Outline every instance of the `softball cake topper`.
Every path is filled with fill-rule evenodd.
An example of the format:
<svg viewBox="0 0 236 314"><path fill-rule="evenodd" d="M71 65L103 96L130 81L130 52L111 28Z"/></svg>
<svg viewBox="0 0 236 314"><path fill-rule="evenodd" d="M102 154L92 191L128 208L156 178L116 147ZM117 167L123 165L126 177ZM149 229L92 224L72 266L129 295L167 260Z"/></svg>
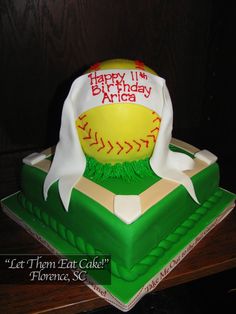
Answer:
<svg viewBox="0 0 236 314"><path fill-rule="evenodd" d="M44 196L46 200L51 185L58 180L59 193L65 209L68 210L72 189L82 176L86 168L86 156L92 157L102 164L112 164L137 161L148 158L152 171L160 177L182 184L187 190L193 199L198 202L191 179L183 171L192 169L194 165L193 159L186 155L178 152L174 152L169 149L171 139L173 120L173 114L171 100L164 80L158 76L141 62L117 59L118 60L109 60L91 67L89 71L74 81L63 107L59 142L56 147L55 155L50 169L44 183Z"/></svg>

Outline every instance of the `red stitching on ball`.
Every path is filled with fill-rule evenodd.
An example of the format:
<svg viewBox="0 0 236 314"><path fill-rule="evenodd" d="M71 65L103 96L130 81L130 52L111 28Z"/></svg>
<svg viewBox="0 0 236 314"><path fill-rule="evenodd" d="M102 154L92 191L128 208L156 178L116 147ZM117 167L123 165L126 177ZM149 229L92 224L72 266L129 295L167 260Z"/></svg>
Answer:
<svg viewBox="0 0 236 314"><path fill-rule="evenodd" d="M91 143L90 146L97 145L98 144L97 133L96 131L95 133L95 142Z"/></svg>
<svg viewBox="0 0 236 314"><path fill-rule="evenodd" d="M84 115L79 117L79 118L81 121L86 117L88 116L85 114Z"/></svg>
<svg viewBox="0 0 236 314"><path fill-rule="evenodd" d="M105 145L102 138L100 138L100 139L102 143L102 147L101 147L97 150L98 152L105 148Z"/></svg>
<svg viewBox="0 0 236 314"><path fill-rule="evenodd" d="M158 131L159 131L159 127L154 128L152 131L151 129L151 133L152 133L157 130Z"/></svg>
<svg viewBox="0 0 236 314"><path fill-rule="evenodd" d="M155 135L147 135L147 137L152 137L153 139L154 144L156 141L156 139Z"/></svg>
<svg viewBox="0 0 236 314"><path fill-rule="evenodd" d="M107 153L108 154L113 150L114 146L112 145L110 141L108 141L108 143L110 146L109 152L108 150Z"/></svg>
<svg viewBox="0 0 236 314"><path fill-rule="evenodd" d="M148 148L149 142L148 140L140 139L141 141L145 143L146 148Z"/></svg>
<svg viewBox="0 0 236 314"><path fill-rule="evenodd" d="M139 152L141 148L141 144L139 143L135 140L132 141L140 147L138 148L137 152Z"/></svg>
<svg viewBox="0 0 236 314"><path fill-rule="evenodd" d="M125 147L121 146L121 145L117 140L116 144L120 147L120 149L117 154L118 156L124 148Z"/></svg>
<svg viewBox="0 0 236 314"><path fill-rule="evenodd" d="M98 132L94 132L94 140L89 146L97 145L101 145L97 150L97 152L99 152L108 146L109 146L109 148L107 152L109 155L114 148L114 145L109 139L106 144L101 136L100 140L98 140ZM128 145L128 150L125 151L125 149L120 142L117 141L115 144L119 147L117 154L118 156L123 151L127 154L134 149L134 147L130 142L126 141L122 142L126 145ZM137 145L137 150L135 151L139 152L144 145L145 149L149 147L149 140L147 139L140 139L141 142L135 140L131 140ZM156 118L151 121L154 123L159 121L158 126L151 130L150 133L154 133L155 131L159 132L159 125L162 119L157 116ZM93 132L92 128L89 128L89 131L86 136L83 137L83 140L93 140L92 134ZM89 123L85 121L84 121L84 125L75 125L79 128L86 132L87 127ZM153 142L155 143L157 139L157 135L151 134L146 135L147 138L152 138ZM79 119L80 121L84 120L87 116L85 113L84 115L80 116ZM157 114L153 110L152 115Z"/></svg>
<svg viewBox="0 0 236 314"><path fill-rule="evenodd" d="M157 120L158 121L160 122L162 120L158 117L156 117L153 121L154 124Z"/></svg>
<svg viewBox="0 0 236 314"><path fill-rule="evenodd" d="M91 66L90 65L90 70L96 70L94 71L99 70L101 64L99 63L97 63L95 64Z"/></svg>
<svg viewBox="0 0 236 314"><path fill-rule="evenodd" d="M90 127L88 134L88 136L82 138L85 140L90 140L91 138L91 129Z"/></svg>
<svg viewBox="0 0 236 314"><path fill-rule="evenodd" d="M133 148L133 147L129 142L125 141L124 143L129 146L129 150L125 152L127 153L126 154L130 152Z"/></svg>
<svg viewBox="0 0 236 314"><path fill-rule="evenodd" d="M154 120L152 122L154 123L158 121L161 122L161 118L158 116L156 116ZM154 115L157 115L155 111L152 111L153 116Z"/></svg>
<svg viewBox="0 0 236 314"><path fill-rule="evenodd" d="M79 128L85 131L85 129L88 124L88 122L86 122L83 126L79 126Z"/></svg>
<svg viewBox="0 0 236 314"><path fill-rule="evenodd" d="M135 62L134 60L135 66L138 70L139 69L144 70L145 68L145 67L144 63L138 60L136 60Z"/></svg>

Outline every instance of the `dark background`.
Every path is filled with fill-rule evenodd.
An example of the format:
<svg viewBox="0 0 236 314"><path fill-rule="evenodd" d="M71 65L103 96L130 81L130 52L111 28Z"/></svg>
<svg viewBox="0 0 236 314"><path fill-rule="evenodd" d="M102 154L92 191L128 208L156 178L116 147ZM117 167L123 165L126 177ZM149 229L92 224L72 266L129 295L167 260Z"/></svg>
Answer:
<svg viewBox="0 0 236 314"><path fill-rule="evenodd" d="M171 95L174 109L174 136L198 147L208 149L218 156L221 169L221 186L236 192L234 156L235 134L235 38L235 24L236 14L233 5L234 1L194 0L146 0L141 1L121 0L59 0L55 1L37 0L0 0L0 156L0 198L19 190L19 184L21 161L24 156L57 143L62 105L74 78L94 63L111 58L124 58L141 60L156 71L161 77L165 78Z"/></svg>
<svg viewBox="0 0 236 314"><path fill-rule="evenodd" d="M181 0L154 1L110 0L60 0L54 1L0 0L0 67L1 71L0 147L0 196L2 197L17 190L21 158L30 153L57 143L62 105L74 78L93 63L111 58L120 58L139 59L154 69L161 76L166 79L174 107L174 136L201 148L207 148L217 155L222 166L222 183L227 188L236 190L233 180L233 149L235 129L234 100L235 81L234 77L235 53L234 49L235 33L235 11L231 1L216 1L205 0L201 1Z"/></svg>

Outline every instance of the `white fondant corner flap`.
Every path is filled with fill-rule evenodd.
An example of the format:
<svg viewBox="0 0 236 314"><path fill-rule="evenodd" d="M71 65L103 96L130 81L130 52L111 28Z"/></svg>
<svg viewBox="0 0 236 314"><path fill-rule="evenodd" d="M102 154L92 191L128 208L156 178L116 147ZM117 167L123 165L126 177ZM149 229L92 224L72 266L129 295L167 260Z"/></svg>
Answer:
<svg viewBox="0 0 236 314"><path fill-rule="evenodd" d="M77 175L72 175L70 176L65 176L59 179L58 186L60 197L66 211L70 210L69 209L69 206L71 195L72 190L78 179ZM72 186L71 182L75 182L74 183Z"/></svg>
<svg viewBox="0 0 236 314"><path fill-rule="evenodd" d="M164 166L161 173L161 177L165 179L170 180L183 185L189 194L196 203L200 205L200 203L196 195L195 191L191 178L186 174L182 172L175 169L171 169L170 171L167 167L165 170Z"/></svg>
<svg viewBox="0 0 236 314"><path fill-rule="evenodd" d="M218 157L209 151L205 149L203 150L202 150L198 152L194 155L196 159L197 158L201 160L209 165L210 165L216 162L218 158L216 158Z"/></svg>
<svg viewBox="0 0 236 314"><path fill-rule="evenodd" d="M194 165L194 160L190 157L185 154L171 151L169 147L172 135L173 117L173 113L171 99L167 88L165 84L163 86L163 95L164 103L162 115L162 119L159 132L158 142L155 146L153 154L150 159L150 165L153 171L159 176L165 179L173 181L183 185L186 189L195 202L199 204L192 181L183 171L193 169Z"/></svg>
<svg viewBox="0 0 236 314"><path fill-rule="evenodd" d="M70 94L72 91L72 87L69 95L65 101L62 114L62 120L60 132L60 139L56 147L56 149L52 164L44 182L44 188L43 186L44 195L44 199L47 200L48 191L52 184L58 180L59 180L59 194L66 211L68 211L69 204L72 190L77 181L79 181L83 174L86 167L86 158L83 152L79 141L78 136L76 129L75 122L76 116L73 110L73 107L70 101Z"/></svg>
<svg viewBox="0 0 236 314"><path fill-rule="evenodd" d="M24 164L33 166L34 165L43 160L47 157L46 155L41 153L35 153L37 152L33 153L27 156L22 160Z"/></svg>
<svg viewBox="0 0 236 314"><path fill-rule="evenodd" d="M114 212L117 217L118 217L127 224L129 224L136 220L141 214L141 201L140 196L136 195L116 195L114 198Z"/></svg>
<svg viewBox="0 0 236 314"><path fill-rule="evenodd" d="M178 152L169 151L168 155L168 159L165 161L168 162L170 168L174 168L179 170L180 171L192 170L194 168L195 164L194 160L189 156L185 154Z"/></svg>

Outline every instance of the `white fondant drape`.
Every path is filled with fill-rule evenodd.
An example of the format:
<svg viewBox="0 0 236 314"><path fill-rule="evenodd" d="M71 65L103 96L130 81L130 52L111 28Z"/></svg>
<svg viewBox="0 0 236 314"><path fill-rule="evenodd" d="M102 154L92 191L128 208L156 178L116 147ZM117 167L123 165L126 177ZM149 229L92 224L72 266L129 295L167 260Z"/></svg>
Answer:
<svg viewBox="0 0 236 314"><path fill-rule="evenodd" d="M91 78L88 73L75 80L65 101L62 113L62 117L59 142L58 142L52 164L44 183L44 198L47 199L49 187L58 180L59 192L61 199L66 210L68 210L72 190L74 186L81 178L86 168L86 159L79 140L75 120L84 112L99 106L105 106L108 104L102 104L103 94L93 96L91 92ZM135 93L136 99L135 103L146 107L156 112L161 118L160 128L157 142L155 146L153 154L150 159L150 166L157 175L163 178L174 181L183 185L195 201L198 202L191 179L182 171L192 169L194 165L193 159L184 154L170 151L169 146L172 132L173 118L172 103L164 79L152 74L143 71L133 70L131 76L131 70L102 70L94 72L97 77L104 75L115 74L125 77L125 84L135 84L132 79L135 72L141 74L139 83L151 89L150 95L146 97L140 92ZM112 86L110 90L112 93Z"/></svg>

